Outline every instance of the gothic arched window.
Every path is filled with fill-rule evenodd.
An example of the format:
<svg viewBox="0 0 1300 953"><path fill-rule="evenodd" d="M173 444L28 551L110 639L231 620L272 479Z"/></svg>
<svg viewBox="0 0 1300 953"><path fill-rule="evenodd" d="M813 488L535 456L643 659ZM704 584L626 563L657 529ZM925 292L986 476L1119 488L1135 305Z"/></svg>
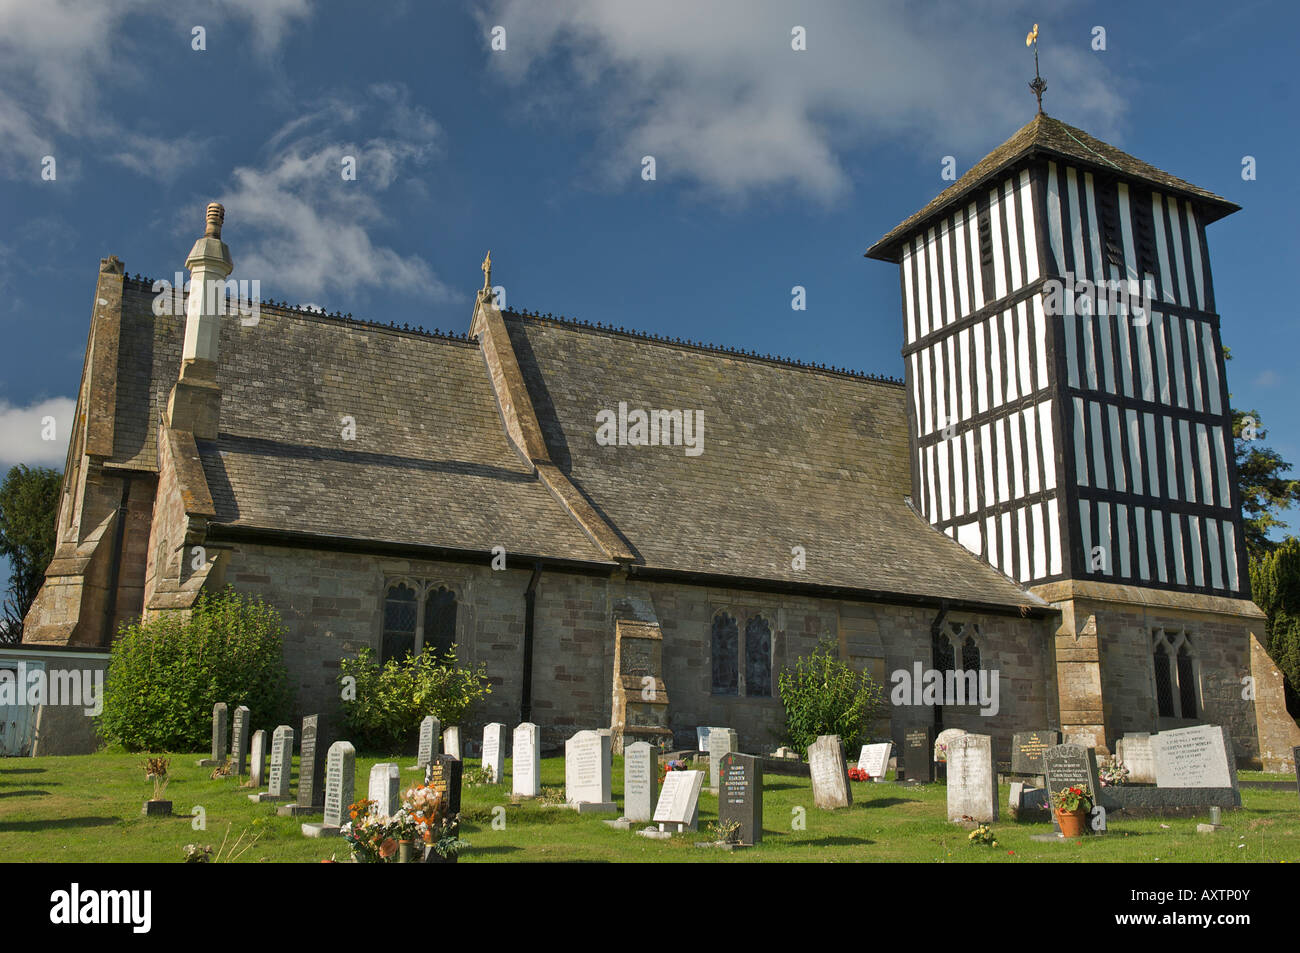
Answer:
<svg viewBox="0 0 1300 953"><path fill-rule="evenodd" d="M401 658L414 653L418 603L415 590L403 583L389 585L384 604L384 618L381 651L381 664L392 658Z"/></svg>
<svg viewBox="0 0 1300 953"><path fill-rule="evenodd" d="M423 631L423 648L433 648L440 660L450 654L456 639L456 627L457 601L454 593L445 587L440 587L429 592L426 598Z"/></svg>
<svg viewBox="0 0 1300 953"><path fill-rule="evenodd" d="M746 665L745 694L748 696L771 697L772 653L771 627L768 622L759 615L748 620L745 632L745 653Z"/></svg>
<svg viewBox="0 0 1300 953"><path fill-rule="evenodd" d="M725 613L720 613L713 618L711 637L712 677L712 694L736 695L738 691L738 626L735 618Z"/></svg>
<svg viewBox="0 0 1300 953"><path fill-rule="evenodd" d="M962 644L961 654L963 671L979 672L981 668L981 653L973 635L967 635Z"/></svg>
<svg viewBox="0 0 1300 953"><path fill-rule="evenodd" d="M1185 631L1156 629L1152 633L1152 652L1157 712L1158 716L1164 718L1195 719L1200 709L1197 664L1192 645Z"/></svg>

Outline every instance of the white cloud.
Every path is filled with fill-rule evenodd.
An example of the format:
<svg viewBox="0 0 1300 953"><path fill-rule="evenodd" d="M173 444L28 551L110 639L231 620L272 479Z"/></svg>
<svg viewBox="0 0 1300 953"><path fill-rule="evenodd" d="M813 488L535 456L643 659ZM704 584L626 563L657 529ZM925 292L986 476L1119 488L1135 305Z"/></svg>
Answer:
<svg viewBox="0 0 1300 953"><path fill-rule="evenodd" d="M209 4L168 0L0 0L0 173L22 178L39 176L41 156L51 154L59 159L59 142L66 138L106 145L109 158L145 175L170 177L197 155L192 142L130 129L100 107L105 89L115 82L142 80L142 65L160 51L145 51L137 63L128 45L129 22L141 15L170 21L185 31L177 40L186 43L190 25L213 25L233 20L247 23L254 49L265 57L280 43L290 22L310 15L309 0L223 0L214 8Z"/></svg>
<svg viewBox="0 0 1300 953"><path fill-rule="evenodd" d="M561 116L589 117L598 127L599 165L610 181L639 182L640 156L655 155L659 178L692 182L728 196L789 185L827 201L846 191L850 174L843 161L848 146L900 139L938 166L941 155L955 154L966 168L1033 115L1034 101L1026 87L1034 64L1022 41L1039 8L1025 0L949 0L931 4L875 3L841 0L798 6L778 0L661 0L653 5L635 0L495 0L479 18L485 33L498 23L507 29L508 51L487 54L488 65L521 91L530 108ZM1113 133L1125 107L1105 64L1083 44L1053 40L1046 30L1042 42L1049 83L1047 109L1104 137ZM806 28L807 51L791 50L791 30L797 25ZM592 109L574 104L576 94L588 96Z"/></svg>
<svg viewBox="0 0 1300 953"><path fill-rule="evenodd" d="M236 262L236 277L256 279L292 294L320 295L333 290L351 291L359 286L383 286L443 299L451 294L423 259L374 243L368 229L384 224L386 216L378 197L408 172L437 154L440 129L430 115L410 103L405 87L389 85L370 88L367 102L334 100L288 123L269 140L264 164L236 168L233 187L219 198L226 208L228 239ZM379 135L354 140L349 129L363 121ZM355 180L343 179L343 159L350 156L355 160Z"/></svg>
<svg viewBox="0 0 1300 953"><path fill-rule="evenodd" d="M0 469L5 470L20 463L30 466L45 466L61 469L64 465L75 412L75 398L58 397L37 402L25 407L18 407L0 399ZM49 418L53 418L53 430L51 434ZM55 439L45 439L49 435Z"/></svg>

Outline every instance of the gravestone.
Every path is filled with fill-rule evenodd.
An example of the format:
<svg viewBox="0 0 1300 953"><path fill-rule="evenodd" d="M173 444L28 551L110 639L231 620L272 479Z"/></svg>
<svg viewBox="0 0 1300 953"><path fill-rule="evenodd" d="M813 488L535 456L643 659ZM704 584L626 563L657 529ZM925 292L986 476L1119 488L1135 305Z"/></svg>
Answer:
<svg viewBox="0 0 1300 953"><path fill-rule="evenodd" d="M255 795L249 795L250 799L261 801L286 801L292 798L291 790L292 756L294 741L294 732L291 726L281 725L276 728L272 736L271 755L268 785L269 790Z"/></svg>
<svg viewBox="0 0 1300 953"><path fill-rule="evenodd" d="M220 702L213 705L211 744L210 757L197 762L198 766L207 767L217 767L225 764L226 754L228 707L226 703Z"/></svg>
<svg viewBox="0 0 1300 953"><path fill-rule="evenodd" d="M934 727L927 727L908 730L904 736L904 770L905 780L929 784L934 778L933 756L934 738Z"/></svg>
<svg viewBox="0 0 1300 953"><path fill-rule="evenodd" d="M1095 753L1094 749L1081 745L1068 743L1049 747L1042 753L1044 774L1048 793L1048 804L1052 807L1052 796L1067 787L1084 787L1095 805L1098 801L1099 786Z"/></svg>
<svg viewBox="0 0 1300 953"><path fill-rule="evenodd" d="M283 816L296 816L316 814L323 811L325 758L321 749L327 740L325 736L325 723L319 713L303 717L302 733L299 743L299 764L297 797L295 803L281 806L276 813Z"/></svg>
<svg viewBox="0 0 1300 953"><path fill-rule="evenodd" d="M439 753L439 743L441 739L441 730L440 721L434 715L428 715L420 722L417 755L417 763L414 768L423 769L427 766L432 755Z"/></svg>
<svg viewBox="0 0 1300 953"><path fill-rule="evenodd" d="M1154 744L1154 736L1148 733L1127 733L1116 742L1116 755L1129 771L1128 782L1134 784L1156 784L1156 770Z"/></svg>
<svg viewBox="0 0 1300 953"><path fill-rule="evenodd" d="M236 707L233 718L231 755L235 763L235 776L241 776L246 773L249 738L249 725L250 711L245 705Z"/></svg>
<svg viewBox="0 0 1300 953"><path fill-rule="evenodd" d="M860 751L857 767L860 771L864 771L875 781L882 781L887 777L889 763L893 746L891 742L863 745Z"/></svg>
<svg viewBox="0 0 1300 953"><path fill-rule="evenodd" d="M670 827L675 827L677 832L698 829L698 799L703 785L704 773L699 771L670 771L666 775L652 819L659 827L660 831L665 831Z"/></svg>
<svg viewBox="0 0 1300 953"><path fill-rule="evenodd" d="M658 772L660 749L645 742L636 742L628 746L624 752L624 805L623 812L628 821L642 822L651 821L658 792Z"/></svg>
<svg viewBox="0 0 1300 953"><path fill-rule="evenodd" d="M1053 730L1036 730L1014 733L1012 743L1012 774L1043 775L1042 757L1045 750L1060 743L1060 733Z"/></svg>
<svg viewBox="0 0 1300 953"><path fill-rule="evenodd" d="M400 808L400 767L394 762L375 764L372 768L369 776L368 799L374 802L372 809L375 814L381 817L392 818Z"/></svg>
<svg viewBox="0 0 1300 953"><path fill-rule="evenodd" d="M347 741L337 741L331 745L327 753L324 785L323 818L322 823L303 823L301 827L303 835L311 837L325 837L338 835L343 824L350 820L349 809L355 798L355 748ZM391 765L396 776L397 766ZM372 790L374 781L374 771L372 771Z"/></svg>
<svg viewBox="0 0 1300 953"><path fill-rule="evenodd" d="M993 758L992 739L989 735L965 733L952 741L947 752L947 811L949 821L959 822L967 819L982 823L998 820L998 802L997 779Z"/></svg>
<svg viewBox="0 0 1300 953"><path fill-rule="evenodd" d="M966 734L965 730L952 728L940 731L935 739L933 760L937 763L946 761L946 752L955 740Z"/></svg>
<svg viewBox="0 0 1300 953"><path fill-rule="evenodd" d="M1297 791L1298 795L1300 795L1300 747L1295 747L1293 750L1293 765L1296 773Z"/></svg>
<svg viewBox="0 0 1300 953"><path fill-rule="evenodd" d="M489 773L492 784L501 784L504 780L505 751L504 738L504 725L500 723L489 723L484 729L482 746L481 763L484 770Z"/></svg>
<svg viewBox="0 0 1300 953"><path fill-rule="evenodd" d="M848 780L847 769L840 738L836 735L822 735L809 747L808 752L811 779L815 806L824 809L833 809L852 806L852 795Z"/></svg>
<svg viewBox="0 0 1300 953"><path fill-rule="evenodd" d="M449 814L456 814L460 812L463 768L463 761L448 754L434 754L425 770L425 784L437 791L442 792L447 801Z"/></svg>
<svg viewBox="0 0 1300 953"><path fill-rule="evenodd" d="M537 797L540 793L540 760L539 729L534 723L525 722L515 727L512 738L512 792L515 796L526 797Z"/></svg>
<svg viewBox="0 0 1300 953"><path fill-rule="evenodd" d="M611 788L611 756L609 735L589 730L578 732L565 742L565 779L566 803L581 813L614 812L618 806L612 801Z"/></svg>
<svg viewBox="0 0 1300 953"><path fill-rule="evenodd" d="M718 817L720 824L738 823L737 842L744 845L752 845L762 842L763 770L761 759L733 751L723 756L721 763L721 781L719 795Z"/></svg>
<svg viewBox="0 0 1300 953"><path fill-rule="evenodd" d="M443 752L459 760L462 758L459 726L450 726L443 731L442 742Z"/></svg>
<svg viewBox="0 0 1300 953"><path fill-rule="evenodd" d="M257 788L266 783L267 765L267 736L265 730L260 729L252 734L250 764L250 781L252 787Z"/></svg>
<svg viewBox="0 0 1300 953"><path fill-rule="evenodd" d="M1157 787L1164 788L1231 788L1235 791L1238 787L1235 766L1232 762L1231 743L1224 728L1214 725L1201 725L1157 733L1154 742Z"/></svg>
<svg viewBox="0 0 1300 953"><path fill-rule="evenodd" d="M701 752L705 752L709 751L708 744L709 733L713 730L711 727L696 727L697 739L697 750Z"/></svg>
<svg viewBox="0 0 1300 953"><path fill-rule="evenodd" d="M737 749L737 732L730 728L714 727L709 730L707 740L710 766L709 777L709 789L716 794L718 788L719 774L721 759L724 755Z"/></svg>

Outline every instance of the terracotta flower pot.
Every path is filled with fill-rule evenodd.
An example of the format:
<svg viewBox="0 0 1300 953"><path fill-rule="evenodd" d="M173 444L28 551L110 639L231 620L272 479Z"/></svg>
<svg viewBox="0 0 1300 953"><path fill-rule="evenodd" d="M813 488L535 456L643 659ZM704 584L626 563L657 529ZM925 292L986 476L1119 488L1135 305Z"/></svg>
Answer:
<svg viewBox="0 0 1300 953"><path fill-rule="evenodd" d="M1068 811L1061 809L1056 809L1056 815L1062 835L1067 838L1080 837L1084 832L1087 812L1082 809L1078 809L1074 811Z"/></svg>

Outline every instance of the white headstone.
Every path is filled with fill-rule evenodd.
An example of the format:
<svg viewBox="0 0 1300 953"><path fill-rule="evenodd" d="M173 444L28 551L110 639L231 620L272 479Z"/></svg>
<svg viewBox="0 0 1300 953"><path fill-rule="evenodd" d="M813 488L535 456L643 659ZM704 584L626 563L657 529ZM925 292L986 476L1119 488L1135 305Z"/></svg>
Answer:
<svg viewBox="0 0 1300 953"><path fill-rule="evenodd" d="M257 788L266 783L267 767L267 735L265 730L259 729L253 733L252 737L250 763L250 781L252 787Z"/></svg>
<svg viewBox="0 0 1300 953"><path fill-rule="evenodd" d="M966 818L982 823L998 820L997 778L994 768L992 740L988 735L966 733L952 742L947 753L947 808L949 821L960 821Z"/></svg>
<svg viewBox="0 0 1300 953"><path fill-rule="evenodd" d="M422 720L420 725L417 761L417 767L422 768L427 767L433 755L440 753L440 735L441 729L440 722L434 715L429 715Z"/></svg>
<svg viewBox="0 0 1300 953"><path fill-rule="evenodd" d="M1158 787L1165 788L1237 788L1235 766L1231 762L1230 743L1222 726L1202 725L1160 732L1154 737L1156 779Z"/></svg>
<svg viewBox="0 0 1300 953"><path fill-rule="evenodd" d="M660 825L661 831L670 825L680 830L696 830L698 825L698 800L703 784L703 771L669 771L666 776L651 820Z"/></svg>
<svg viewBox="0 0 1300 953"><path fill-rule="evenodd" d="M710 765L709 776L709 784L710 790L716 792L719 786L719 780L722 757L726 754L737 750L737 732L731 728L721 727L714 727L709 729L707 741Z"/></svg>
<svg viewBox="0 0 1300 953"><path fill-rule="evenodd" d="M950 749L954 741L966 733L963 729L954 729L942 730L935 738L934 753L934 762L941 762L946 760L946 756L945 752Z"/></svg>
<svg viewBox="0 0 1300 953"><path fill-rule="evenodd" d="M459 726L450 726L443 731L443 752L461 761L462 758Z"/></svg>
<svg viewBox="0 0 1300 953"><path fill-rule="evenodd" d="M1156 784L1156 769L1153 736L1148 733L1127 733L1116 742L1116 754L1118 758L1129 771L1128 782L1134 784Z"/></svg>
<svg viewBox="0 0 1300 953"><path fill-rule="evenodd" d="M707 727L696 727L697 737L697 750L703 752L708 752L708 737L713 728Z"/></svg>
<svg viewBox="0 0 1300 953"><path fill-rule="evenodd" d="M323 820L319 823L305 823L301 825L302 833L310 837L325 837L338 835L341 827L348 819L348 809L355 799L355 749L348 741L336 741L329 747L325 764Z"/></svg>
<svg viewBox="0 0 1300 953"><path fill-rule="evenodd" d="M887 777L889 763L892 751L892 742L863 745L860 752L857 767L860 771L865 771L873 780L882 781Z"/></svg>
<svg viewBox="0 0 1300 953"><path fill-rule="evenodd" d="M852 793L848 782L847 767L840 738L836 735L822 735L807 749L815 807L826 809L849 807L852 803Z"/></svg>
<svg viewBox="0 0 1300 953"><path fill-rule="evenodd" d="M581 811L616 811L611 794L611 770L612 762L609 736L588 730L579 732L566 741L565 754L566 801Z"/></svg>
<svg viewBox="0 0 1300 953"><path fill-rule="evenodd" d="M511 770L512 778L512 793L517 796L535 797L540 794L539 728L534 723L525 722L514 728L513 737Z"/></svg>
<svg viewBox="0 0 1300 953"><path fill-rule="evenodd" d="M484 727L481 762L483 769L488 772L492 783L497 784L503 783L504 779L505 752L504 737L505 726L499 723L490 723Z"/></svg>
<svg viewBox="0 0 1300 953"><path fill-rule="evenodd" d="M295 737L294 729L287 725L279 725L273 733L270 770L267 795L269 799L291 799L291 781L292 759Z"/></svg>
<svg viewBox="0 0 1300 953"><path fill-rule="evenodd" d="M660 749L645 742L636 742L626 747L624 753L624 815L629 821L636 822L650 821L654 810L658 786L658 773Z"/></svg>
<svg viewBox="0 0 1300 953"><path fill-rule="evenodd" d="M380 817L391 817L396 814L400 806L400 768L395 762L377 764L372 767L369 778L368 799L375 802L372 810Z"/></svg>

